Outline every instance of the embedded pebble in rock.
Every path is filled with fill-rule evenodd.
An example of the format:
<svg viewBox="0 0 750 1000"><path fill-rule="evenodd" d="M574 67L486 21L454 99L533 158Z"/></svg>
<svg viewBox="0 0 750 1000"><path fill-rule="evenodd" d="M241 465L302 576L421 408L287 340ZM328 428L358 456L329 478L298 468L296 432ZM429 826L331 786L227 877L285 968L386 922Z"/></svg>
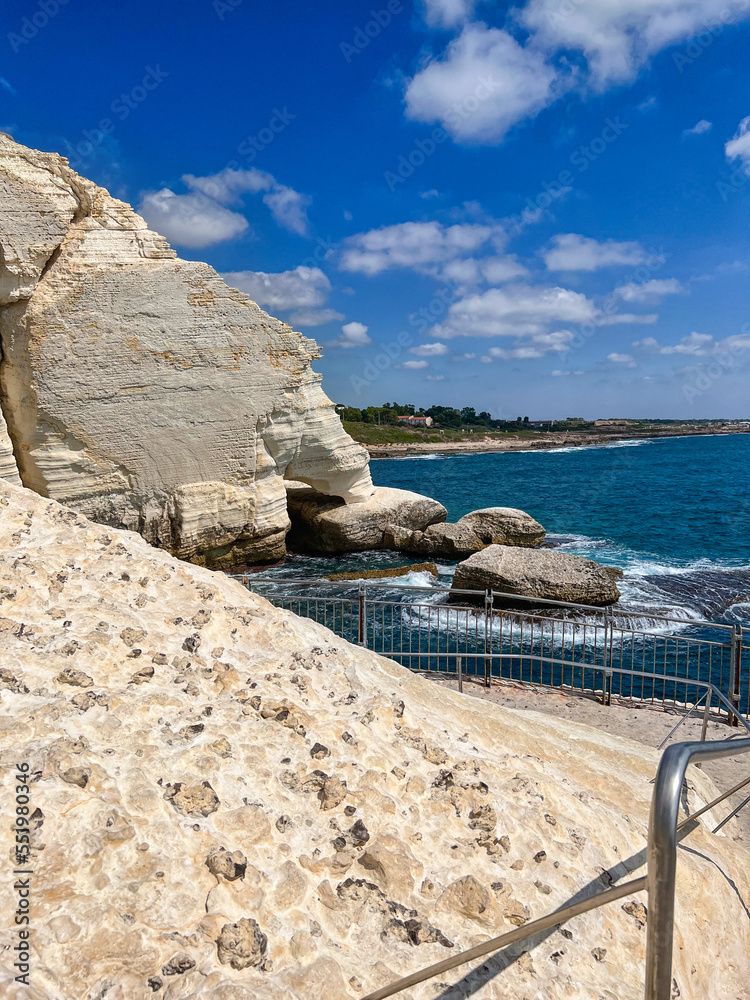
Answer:
<svg viewBox="0 0 750 1000"><path fill-rule="evenodd" d="M14 981L10 962L0 964L2 1000L355 1000L387 983L550 912L570 900L642 873L656 751L574 723L488 704L439 687L307 620L274 608L224 575L178 561L132 533L109 530L110 544L97 543L103 529L60 505L8 483L0 483L0 797L13 801L15 764L29 763L34 904L33 991ZM742 901L750 899L750 856L728 836L709 833L724 814L716 809L700 818L678 856L674 978L682 1000L748 1000L750 925ZM546 1000L641 1000L648 911L642 892L544 933L501 972L470 982L477 1000L542 997ZM468 965L404 993L411 1000L467 995ZM691 768L686 799L693 811L714 794L710 780ZM17 905L11 879L0 880L0 909L10 915ZM12 827L0 823L0 857L12 858ZM0 928L0 946L7 955L18 939L8 920ZM145 683L133 680L139 662L155 667ZM70 685L79 670L87 687Z"/></svg>

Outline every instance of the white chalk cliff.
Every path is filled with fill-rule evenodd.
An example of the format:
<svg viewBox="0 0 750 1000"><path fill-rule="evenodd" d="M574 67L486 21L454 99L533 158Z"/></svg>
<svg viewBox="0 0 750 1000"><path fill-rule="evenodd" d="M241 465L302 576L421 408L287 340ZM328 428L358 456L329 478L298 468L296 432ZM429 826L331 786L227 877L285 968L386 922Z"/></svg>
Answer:
<svg viewBox="0 0 750 1000"><path fill-rule="evenodd" d="M10 814L17 763L29 764L32 847L31 988L14 982L11 954L19 939L11 918L17 903L10 874L1 880L0 995L8 1000L353 1000L393 980L543 915L571 900L643 873L649 804L658 754L646 747L546 715L508 710L446 690L312 623L272 607L225 575L187 564L151 547L135 534L104 528L32 492L0 482L0 794L6 820L0 824L0 852L8 873L15 843ZM642 1000L647 911L643 892L572 920L566 926L402 994L406 1000L532 1000ZM727 832L709 833L726 810L701 816L678 854L673 994L683 1000L747 1000L750 977L750 856ZM693 767L684 798L692 811L716 794L706 775Z"/></svg>
<svg viewBox="0 0 750 1000"><path fill-rule="evenodd" d="M319 356L315 343L264 312L244 294L227 286L209 265L184 261L127 205L73 171L63 157L27 148L0 134L0 477L55 499L102 523L139 531L148 541L180 556L219 565L275 559L283 555L288 525L284 479L294 479L351 503L366 499L372 492L367 453L346 434L310 363Z"/></svg>

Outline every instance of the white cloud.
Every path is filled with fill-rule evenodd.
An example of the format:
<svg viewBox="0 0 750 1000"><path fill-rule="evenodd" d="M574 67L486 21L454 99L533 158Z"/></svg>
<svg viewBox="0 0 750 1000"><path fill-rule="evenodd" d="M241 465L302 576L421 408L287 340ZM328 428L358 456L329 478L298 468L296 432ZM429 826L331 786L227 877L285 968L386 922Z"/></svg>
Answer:
<svg viewBox="0 0 750 1000"><path fill-rule="evenodd" d="M345 348L352 348L366 346L372 343L371 339L368 335L368 327L362 323L353 321L342 326L342 334L333 341L330 342L325 346Z"/></svg>
<svg viewBox="0 0 750 1000"><path fill-rule="evenodd" d="M468 352L454 355L454 360L459 361L468 360L472 360L476 358L476 353Z"/></svg>
<svg viewBox="0 0 750 1000"><path fill-rule="evenodd" d="M425 21L432 27L450 28L462 24L471 19L476 5L477 0L424 0L425 12Z"/></svg>
<svg viewBox="0 0 750 1000"><path fill-rule="evenodd" d="M634 358L631 354L614 352L607 355L607 360L616 364L624 364L630 367L636 367L636 363Z"/></svg>
<svg viewBox="0 0 750 1000"><path fill-rule="evenodd" d="M247 271L229 272L222 275L226 282L249 295L255 302L273 312L296 310L287 320L297 327L319 326L329 322L342 320L344 315L331 308L318 308L325 304L331 291L330 279L319 268L301 266L293 270L277 273Z"/></svg>
<svg viewBox="0 0 750 1000"><path fill-rule="evenodd" d="M294 313L289 317L290 324L300 327L313 327L320 326L335 321L339 321L345 318L343 314L331 308L326 308L317 310L313 309L307 310L301 310Z"/></svg>
<svg viewBox="0 0 750 1000"><path fill-rule="evenodd" d="M425 222L408 222L384 227L355 235L345 240L340 263L341 270L361 273L372 276L389 269L406 268L429 274L437 275L460 262L467 265L471 275L476 274L476 262L467 258L481 247L502 245L507 237L499 224L468 223L445 226L436 221ZM459 276L458 280L467 280Z"/></svg>
<svg viewBox="0 0 750 1000"><path fill-rule="evenodd" d="M549 106L580 80L597 91L635 79L640 69L658 52L701 35L716 25L745 20L750 16L747 0L564 0L529 0L524 9L512 9L505 31L471 20L474 0L425 0L427 21L431 26L454 28L458 33L441 54L430 59L408 83L405 94L407 115L416 121L439 122L457 142L498 143L513 125ZM652 96L638 106L641 111L654 107L656 100ZM520 29L525 34L522 46L510 32ZM575 53L581 53L587 63L582 67ZM480 91L481 78L492 82Z"/></svg>
<svg viewBox="0 0 750 1000"><path fill-rule="evenodd" d="M683 135L700 135L710 130L713 124L705 119L701 119L691 128L683 130Z"/></svg>
<svg viewBox="0 0 750 1000"><path fill-rule="evenodd" d="M425 191L419 192L419 197L426 200L440 197L439 196L439 191L433 188Z"/></svg>
<svg viewBox="0 0 750 1000"><path fill-rule="evenodd" d="M718 345L712 336L693 332L682 339L675 345L662 345L654 338L647 338L633 343L632 348L658 353L662 355L679 355L704 356L713 353Z"/></svg>
<svg viewBox="0 0 750 1000"><path fill-rule="evenodd" d="M410 360L400 364L393 366L397 369L417 370L429 367L429 363L425 360Z"/></svg>
<svg viewBox="0 0 750 1000"><path fill-rule="evenodd" d="M647 325L655 323L658 319L658 314L652 314L614 313L607 315L600 315L597 320L597 325L604 326L631 324Z"/></svg>
<svg viewBox="0 0 750 1000"><path fill-rule="evenodd" d="M249 170L236 170L226 168L217 174L204 177L198 177L188 174L183 176L183 182L192 190L197 190L221 204L236 202L242 194L266 192L263 199L278 224L292 232L304 236L309 234L309 224L306 213L310 198L279 182L269 173L253 168Z"/></svg>
<svg viewBox="0 0 750 1000"><path fill-rule="evenodd" d="M643 65L659 51L694 37L711 25L729 20L737 21L748 16L747 4L740 0L620 0L588 0L584 3L570 3L563 12L559 0L530 0L520 16L522 23L535 33L535 43L551 50L572 49L581 51L586 57L595 85L602 88L610 84L631 81Z"/></svg>
<svg viewBox="0 0 750 1000"><path fill-rule="evenodd" d="M438 122L458 142L499 143L512 126L551 103L559 89L557 72L547 62L539 48L523 47L508 32L477 23L466 26L458 37L451 42L442 57L430 62L409 81L405 95L407 115L411 119L426 122Z"/></svg>
<svg viewBox="0 0 750 1000"><path fill-rule="evenodd" d="M729 160L739 159L746 172L750 174L750 116L746 116L740 123L737 132L733 138L725 143L725 155Z"/></svg>
<svg viewBox="0 0 750 1000"><path fill-rule="evenodd" d="M181 195L176 194L167 187L159 191L145 192L137 209L152 228L174 244L194 248L202 248L237 238L250 227L245 217L224 207L199 192Z"/></svg>
<svg viewBox="0 0 750 1000"><path fill-rule="evenodd" d="M629 283L617 287L613 293L624 301L634 303L644 303L657 301L665 296L684 293L688 290L676 279L652 279L642 283Z"/></svg>
<svg viewBox="0 0 750 1000"><path fill-rule="evenodd" d="M486 281L490 284L500 284L516 278L526 276L528 272L527 268L518 261L515 254L501 255L485 258L479 262L480 269Z"/></svg>
<svg viewBox="0 0 750 1000"><path fill-rule="evenodd" d="M249 227L244 215L225 207L239 202L240 195L264 193L263 200L277 223L288 230L302 236L309 235L309 224L306 213L310 198L278 182L271 174L256 169L246 170L234 170L227 168L216 174L203 177L187 174L181 178L191 193L179 195L167 188L160 191L144 193L138 209L151 226L172 241L184 246L203 247L235 238Z"/></svg>
<svg viewBox="0 0 750 1000"><path fill-rule="evenodd" d="M433 328L432 334L443 340L459 336L495 337L500 336L531 337L546 334L550 324L564 323L575 324L593 322L597 319L598 311L593 303L584 294L559 287L532 287L524 285L516 285L503 289L493 288L481 293L469 295L450 306L445 322Z"/></svg>
<svg viewBox="0 0 750 1000"><path fill-rule="evenodd" d="M515 347L510 349L495 347L489 349L486 356L491 359L506 360L520 360L541 358L546 354L553 352L562 352L568 350L574 335L571 331L564 330L551 333L535 335L527 340L518 342Z"/></svg>
<svg viewBox="0 0 750 1000"><path fill-rule="evenodd" d="M444 343L428 343L416 346L409 349L409 353L417 355L421 357L433 357L446 355L448 352L448 348Z"/></svg>
<svg viewBox="0 0 750 1000"><path fill-rule="evenodd" d="M445 379L445 375L440 374L436 375L428 375L424 378L429 381L441 381Z"/></svg>
<svg viewBox="0 0 750 1000"><path fill-rule="evenodd" d="M318 268L300 266L293 270L277 273L246 271L227 272L222 275L226 282L246 293L259 305L273 309L282 310L304 307L308 308L320 306L326 302L331 289L330 281L324 272Z"/></svg>
<svg viewBox="0 0 750 1000"><path fill-rule="evenodd" d="M645 262L649 257L648 252L635 241L598 240L573 233L556 235L551 242L551 247L543 255L547 269L555 271L592 271L605 267L616 265L633 266Z"/></svg>

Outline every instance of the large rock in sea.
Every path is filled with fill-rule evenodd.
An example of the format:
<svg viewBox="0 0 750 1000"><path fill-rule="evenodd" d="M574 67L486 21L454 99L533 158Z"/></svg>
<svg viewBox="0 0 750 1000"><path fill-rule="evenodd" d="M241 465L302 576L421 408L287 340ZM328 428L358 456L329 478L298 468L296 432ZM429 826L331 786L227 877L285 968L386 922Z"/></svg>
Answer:
<svg viewBox="0 0 750 1000"><path fill-rule="evenodd" d="M53 498L102 523L138 531L151 542L184 557L217 565L269 560L282 557L288 523L284 479L296 479L352 504L372 493L367 453L346 434L310 363L320 355L315 343L264 312L244 294L230 287L207 264L185 261L128 206L74 172L62 156L30 150L0 133L0 476Z"/></svg>
<svg viewBox="0 0 750 1000"><path fill-rule="evenodd" d="M292 525L288 541L289 547L294 551L323 554L354 552L388 547L385 541L387 531L394 527L410 530L421 530L434 523L445 520L447 512L443 505L432 499L410 491L392 488L377 487L368 499L355 505L347 505L342 500L322 494L305 486L288 485L288 509Z"/></svg>
<svg viewBox="0 0 750 1000"><path fill-rule="evenodd" d="M615 603L621 597L615 582L615 573L595 561L549 549L532 550L503 545L492 545L460 562L455 572L452 585L454 589L482 590L490 589L500 592L527 597L601 606Z"/></svg>
<svg viewBox="0 0 750 1000"><path fill-rule="evenodd" d="M12 959L0 963L2 1000L106 998L119 1000L353 1000L394 980L615 883L643 874L649 805L658 752L555 717L508 710L446 689L249 593L228 577L172 558L130 533L105 528L29 491L0 482L0 794L6 820L0 824L1 911L15 913L13 808L18 764L29 764L32 886L31 988L16 982ZM547 1000L642 1000L647 897L641 892L581 917L501 956L460 968L406 995L417 998L473 992L478 1000L543 997ZM742 901L750 898L750 854L728 836L709 833L725 812L701 815L678 853L674 981L681 1000L734 1000L746 996L750 970L750 924ZM689 771L684 803L692 812L716 794L711 781L695 767ZM11 956L19 931L9 918L0 924L0 949Z"/></svg>
<svg viewBox="0 0 750 1000"><path fill-rule="evenodd" d="M512 508L492 507L477 510L465 515L454 523L434 524L422 531L395 526L387 532L384 541L385 547L417 554L444 556L450 558L462 558L493 544L533 547L543 544L546 533L542 525L524 511Z"/></svg>

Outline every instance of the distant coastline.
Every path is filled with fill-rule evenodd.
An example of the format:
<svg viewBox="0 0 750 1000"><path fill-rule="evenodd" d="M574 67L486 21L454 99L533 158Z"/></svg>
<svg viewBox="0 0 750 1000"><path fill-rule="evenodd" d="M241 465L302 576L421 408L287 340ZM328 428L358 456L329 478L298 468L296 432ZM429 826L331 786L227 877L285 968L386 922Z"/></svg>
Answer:
<svg viewBox="0 0 750 1000"><path fill-rule="evenodd" d="M372 444L361 442L373 459L432 454L466 454L537 450L552 450L561 448L582 447L634 440L702 436L718 436L750 433L749 426L715 425L708 426L686 424L672 427L655 426L644 428L621 428L609 430L548 432L543 434L526 433L500 436L477 435L460 440L394 442Z"/></svg>

